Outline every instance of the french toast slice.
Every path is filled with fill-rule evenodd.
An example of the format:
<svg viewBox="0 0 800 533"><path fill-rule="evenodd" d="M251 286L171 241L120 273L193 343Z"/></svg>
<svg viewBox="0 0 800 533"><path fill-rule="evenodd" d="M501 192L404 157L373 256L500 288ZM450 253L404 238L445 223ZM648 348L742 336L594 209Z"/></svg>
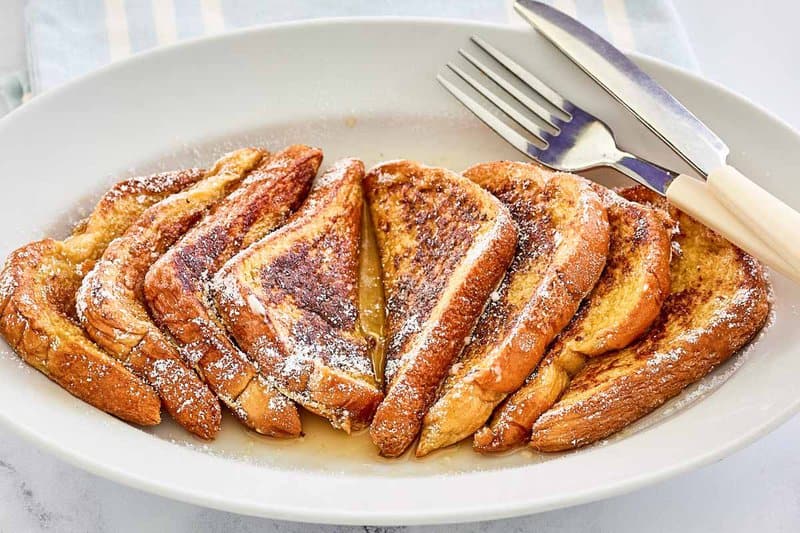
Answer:
<svg viewBox="0 0 800 533"><path fill-rule="evenodd" d="M671 290L656 321L644 337L625 348L590 360L573 379L561 399L533 425L531 446L540 451L558 451L581 447L613 434L656 408L724 361L750 340L765 325L770 309L768 282L760 263L687 215L669 207L669 213L679 226L679 232L675 238L677 244L671 265ZM621 191L626 198L666 208L666 201L642 186Z"/></svg>
<svg viewBox="0 0 800 533"><path fill-rule="evenodd" d="M468 179L443 169L423 166L411 161L394 161L381 164L370 171L365 182L381 260L387 313L386 320L387 337L385 381L386 397L377 410L369 433L383 456L394 457L401 455L417 437L425 414L435 399L436 392L453 361L461 351L490 295L502 278L513 256L517 238L516 227L507 208L493 196Z"/></svg>
<svg viewBox="0 0 800 533"><path fill-rule="evenodd" d="M91 214L63 241L49 238L27 244L11 253L0 275L0 332L21 358L75 396L110 414L139 425L154 425L160 422L160 401L154 390L90 340L79 326L75 312L75 295L83 278L113 239L119 236L149 206L195 183L202 175L202 171L194 169L129 179L117 184L102 197Z"/></svg>
<svg viewBox="0 0 800 533"><path fill-rule="evenodd" d="M238 343L280 391L309 410L329 419L333 426L349 432L363 428L369 423L382 395L377 385L371 357L371 345L360 329L358 308L359 286L358 280L364 168L361 160L347 159L336 163L316 180L306 202L287 224L236 255L220 270L215 279L215 295L217 306L226 325Z"/></svg>
<svg viewBox="0 0 800 533"><path fill-rule="evenodd" d="M230 153L222 158L191 188L168 197L144 211L122 236L114 240L84 279L77 294L76 308L80 321L88 335L99 345L125 364L152 386L158 393L166 409L177 422L195 435L208 439L213 438L219 428L221 413L218 400L193 370L184 364L177 347L151 320L144 302L143 290L144 278L150 266L215 203L225 196L265 155L262 150L247 148Z"/></svg>
<svg viewBox="0 0 800 533"><path fill-rule="evenodd" d="M216 205L210 213L155 262L145 277L144 292L152 314L158 323L170 332L179 345L186 361L194 367L209 386L244 424L259 433L275 437L294 437L300 435L301 425L297 407L259 375L256 367L227 335L211 299L210 286L211 278L232 256L281 225L305 198L322 160L322 151L303 145L294 145L262 161L233 193Z"/></svg>
<svg viewBox="0 0 800 533"><path fill-rule="evenodd" d="M486 423L495 407L508 395L520 387L540 360L547 346L573 316L582 300L596 283L604 267L609 244L609 227L605 208L589 182L575 175L553 172L538 165L503 161L475 165L464 172L465 176L493 194L508 207L519 229L519 243L508 272L485 309L468 345L444 382L438 398L425 416L416 455L423 456L434 450L456 443L471 435Z"/></svg>
<svg viewBox="0 0 800 533"><path fill-rule="evenodd" d="M473 447L480 452L500 452L525 443L529 440L532 426L538 417L555 403L569 384L570 379L583 367L587 359L626 346L645 331L656 318L669 291L669 278L672 223L665 211L626 200L603 186L595 185L594 189L600 196L606 208L611 232L608 260L600 279L568 325L556 339L534 372L520 389L507 398L493 414L491 423L475 433Z"/></svg>

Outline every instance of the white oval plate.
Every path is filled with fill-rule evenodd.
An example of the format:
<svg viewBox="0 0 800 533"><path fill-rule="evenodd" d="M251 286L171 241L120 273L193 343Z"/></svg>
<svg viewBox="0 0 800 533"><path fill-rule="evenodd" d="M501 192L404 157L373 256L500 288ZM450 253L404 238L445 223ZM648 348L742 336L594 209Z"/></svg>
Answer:
<svg viewBox="0 0 800 533"><path fill-rule="evenodd" d="M23 243L46 234L62 236L113 178L160 168L206 163L222 151L246 143L277 149L292 141L316 144L325 150L327 164L340 156L359 156L369 164L401 156L460 170L474 162L519 156L439 88L433 77L474 32L512 54L571 99L612 123L623 146L685 171L685 167L653 137L532 31L485 25L425 20L363 19L286 24L191 42L141 55L38 97L0 122L0 257ZM744 353L621 436L574 453L545 457L526 451L497 458L480 457L461 446L421 460L379 461L365 438L334 435L320 422L306 418L307 437L295 442L274 442L247 433L227 418L220 438L211 444L194 440L168 421L153 430L139 430L83 404L21 362L4 344L0 348L0 419L4 424L68 461L113 480L172 498L227 510L282 519L337 523L400 524L464 521L505 517L576 504L628 491L718 459L770 431L797 410L800 328L796 328L800 289L775 276L775 324ZM731 144L733 162L744 172L797 206L800 196L795 174L800 165L800 137L778 120L728 91L651 59L634 58Z"/></svg>

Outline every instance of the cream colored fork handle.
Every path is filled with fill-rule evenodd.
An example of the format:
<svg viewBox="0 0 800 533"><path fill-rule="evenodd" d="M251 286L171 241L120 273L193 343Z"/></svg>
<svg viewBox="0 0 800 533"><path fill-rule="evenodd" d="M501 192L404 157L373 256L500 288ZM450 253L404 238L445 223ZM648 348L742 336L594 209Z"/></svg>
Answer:
<svg viewBox="0 0 800 533"><path fill-rule="evenodd" d="M762 238L768 233L785 230L785 226L769 223L785 212L776 208L774 204L778 204L791 212L794 217L800 217L797 213L743 176L731 167L725 167L722 172L713 172L709 177L709 182L704 182L686 175L679 175L666 190L667 198L672 204L714 230L768 266L800 284L800 262L791 258L795 255ZM751 185L727 191L725 196L717 195L721 187L727 187L729 182L735 180L737 185L741 185L741 181L734 178L728 179L732 171ZM730 194L741 194L737 201L738 210L728 210L726 203L730 201ZM763 200L763 196L753 194L753 187L769 197L772 201L759 203ZM751 210L752 214L746 218L739 218L739 214L745 207ZM750 221L759 216L764 219L765 224L754 224ZM800 241L794 245L794 252L800 251ZM788 222L791 218L785 218L781 222ZM799 224L794 231L798 232Z"/></svg>

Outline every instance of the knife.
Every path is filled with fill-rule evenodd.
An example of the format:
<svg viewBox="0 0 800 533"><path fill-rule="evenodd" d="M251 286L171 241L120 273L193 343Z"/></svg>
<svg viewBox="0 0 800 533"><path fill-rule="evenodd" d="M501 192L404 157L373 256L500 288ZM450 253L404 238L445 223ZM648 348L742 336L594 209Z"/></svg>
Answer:
<svg viewBox="0 0 800 533"><path fill-rule="evenodd" d="M581 23L558 10L536 0L515 0L514 7L519 14L654 133L704 178L705 183L682 173L660 190L672 204L718 232L747 251L763 249L765 245L796 273L800 273L800 244L796 235L800 228L800 214L746 177L726 162L729 150L726 144L690 111L610 43ZM712 201L697 201L701 197L712 197ZM712 195L701 194L706 186ZM740 224L730 224L733 216Z"/></svg>

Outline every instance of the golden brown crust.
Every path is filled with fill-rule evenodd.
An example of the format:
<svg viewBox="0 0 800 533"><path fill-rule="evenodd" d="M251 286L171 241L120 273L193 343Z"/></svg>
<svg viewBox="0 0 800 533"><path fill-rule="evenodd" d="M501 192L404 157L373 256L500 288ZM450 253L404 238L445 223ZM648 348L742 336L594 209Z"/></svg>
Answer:
<svg viewBox="0 0 800 533"><path fill-rule="evenodd" d="M382 395L377 385L371 361L370 345L360 330L358 319L358 283L362 196L363 162L353 159L338 162L315 182L307 201L285 226L268 235L231 259L218 273L215 280L217 306L226 325L245 352L258 363L260 370L279 390L311 411L329 419L333 425L348 432L363 428L369 423Z"/></svg>
<svg viewBox="0 0 800 533"><path fill-rule="evenodd" d="M597 184L593 189L601 196L607 211L611 232L608 260L600 279L569 324L553 344L537 368L522 387L508 398L495 412L490 424L474 434L474 448L482 453L503 451L526 442L536 419L554 404L587 359L627 345L644 332L656 318L669 291L669 271L672 224L665 212L626 200Z"/></svg>
<svg viewBox="0 0 800 533"><path fill-rule="evenodd" d="M557 451L579 447L609 436L657 407L724 361L751 339L765 323L769 311L768 282L759 263L712 231L672 208L670 213L681 229L675 240L680 250L671 264L671 291L656 322L644 337L628 347L590 360L575 377L559 402L541 416L533 427L531 446L542 451ZM663 206L663 200L641 187L623 193L628 198Z"/></svg>
<svg viewBox="0 0 800 533"><path fill-rule="evenodd" d="M219 429L221 413L218 401L196 373L182 362L178 349L152 322L144 303L143 286L146 272L155 260L201 217L205 210L226 195L265 154L258 149L242 149L225 156L191 188L173 195L147 209L125 233L110 244L92 270L84 279L78 292L76 305L81 324L92 339L149 383L159 394L165 407L177 422L193 433L203 438L212 438Z"/></svg>
<svg viewBox="0 0 800 533"><path fill-rule="evenodd" d="M504 397L518 388L539 361L547 345L572 317L581 301L595 284L603 268L608 250L609 232L605 210L599 198L586 180L569 174L555 173L533 164L500 161L476 165L463 174L497 196L510 210L520 230L519 244L507 274L493 295L476 328L471 342L446 379L437 400L425 417L417 457L467 438L483 425Z"/></svg>
<svg viewBox="0 0 800 533"><path fill-rule="evenodd" d="M210 279L229 259L243 248L281 225L305 198L322 159L322 151L303 145L294 145L264 160L247 177L240 187L216 206L213 211L183 237L150 268L145 279L144 292L152 314L161 326L170 331L179 344L186 362L195 367L212 390L247 426L262 434L277 437L297 437L301 430L300 418L295 405L257 375L257 369L228 337L211 301Z"/></svg>
<svg viewBox="0 0 800 533"><path fill-rule="evenodd" d="M151 388L87 338L75 320L75 294L85 273L102 253L110 241L123 232L149 206L197 181L203 173L195 169L126 180L116 185L102 197L92 214L64 241L47 239L25 245L10 255L0 275L0 331L15 351L26 361L77 397L98 408L122 419L141 425L154 425L160 422L160 400Z"/></svg>
<svg viewBox="0 0 800 533"><path fill-rule="evenodd" d="M516 228L507 209L495 198L470 181L446 170L422 166L410 161L382 163L367 175L366 186L383 269L383 280L387 303L386 398L378 409L370 429L371 437L383 456L394 457L402 454L417 436L423 417L434 400L436 391L453 360L460 352L492 290L500 280L513 256L516 239Z"/></svg>

